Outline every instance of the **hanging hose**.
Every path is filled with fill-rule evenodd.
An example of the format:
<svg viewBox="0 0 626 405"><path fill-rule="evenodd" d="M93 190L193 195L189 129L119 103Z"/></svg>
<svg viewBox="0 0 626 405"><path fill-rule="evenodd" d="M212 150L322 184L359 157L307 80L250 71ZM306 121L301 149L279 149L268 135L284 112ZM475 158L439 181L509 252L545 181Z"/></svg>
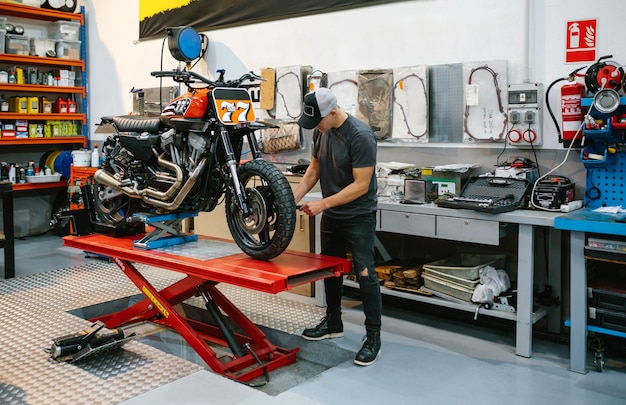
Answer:
<svg viewBox="0 0 626 405"><path fill-rule="evenodd" d="M559 124L551 108L549 100L549 94L552 87L561 81L566 80L571 82L575 80L576 74L581 70L586 68L586 66L577 69L572 72L566 77L562 77L557 79L551 83L548 87L546 91L546 106L556 128L557 132L558 139L560 143L563 142L561 129Z"/></svg>

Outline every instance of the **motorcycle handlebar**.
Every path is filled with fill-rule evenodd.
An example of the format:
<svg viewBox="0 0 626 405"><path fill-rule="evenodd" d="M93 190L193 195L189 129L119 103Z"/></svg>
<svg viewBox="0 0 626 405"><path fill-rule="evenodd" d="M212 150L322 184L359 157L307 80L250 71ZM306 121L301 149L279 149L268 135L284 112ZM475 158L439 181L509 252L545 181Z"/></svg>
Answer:
<svg viewBox="0 0 626 405"><path fill-rule="evenodd" d="M226 81L221 80L213 81L195 72L189 71L171 70L173 71L155 71L151 72L151 76L158 77L172 77L175 82L181 82L187 84L193 83L197 81L207 84L211 87L239 87L245 80L260 80L264 81L265 79L251 71L242 75L242 76L237 79Z"/></svg>

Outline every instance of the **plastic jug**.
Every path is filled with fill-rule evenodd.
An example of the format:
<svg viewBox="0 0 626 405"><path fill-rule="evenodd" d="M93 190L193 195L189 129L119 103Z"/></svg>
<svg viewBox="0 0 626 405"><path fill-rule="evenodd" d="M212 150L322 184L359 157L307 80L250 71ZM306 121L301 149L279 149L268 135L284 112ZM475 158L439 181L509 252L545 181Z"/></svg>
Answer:
<svg viewBox="0 0 626 405"><path fill-rule="evenodd" d="M98 144L94 144L94 148L91 155L91 167L99 167L100 164L99 163L100 156L99 155Z"/></svg>
<svg viewBox="0 0 626 405"><path fill-rule="evenodd" d="M56 101L53 104L53 112L56 113L62 113L64 114L68 112L68 108L66 100L60 97L58 97Z"/></svg>

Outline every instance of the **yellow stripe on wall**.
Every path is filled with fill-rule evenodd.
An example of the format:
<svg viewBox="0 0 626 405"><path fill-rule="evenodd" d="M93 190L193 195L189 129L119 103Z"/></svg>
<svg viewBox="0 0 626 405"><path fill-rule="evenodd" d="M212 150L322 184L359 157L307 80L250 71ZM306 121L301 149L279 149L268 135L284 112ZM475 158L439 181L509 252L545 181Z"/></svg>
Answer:
<svg viewBox="0 0 626 405"><path fill-rule="evenodd" d="M139 19L140 21L153 16L162 12L183 7L190 4L194 0L139 0Z"/></svg>

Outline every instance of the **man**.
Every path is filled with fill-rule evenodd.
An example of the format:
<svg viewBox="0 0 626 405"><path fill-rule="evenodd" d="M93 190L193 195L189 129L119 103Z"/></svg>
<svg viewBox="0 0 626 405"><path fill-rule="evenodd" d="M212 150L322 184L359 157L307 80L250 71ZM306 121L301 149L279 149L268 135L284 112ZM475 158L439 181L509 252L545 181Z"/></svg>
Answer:
<svg viewBox="0 0 626 405"><path fill-rule="evenodd" d="M375 171L377 146L375 135L370 127L338 107L336 98L328 88L321 88L304 96L303 112L297 124L306 129L313 129L313 149L311 162L294 194L295 199L298 203L319 180L323 199L302 204L300 210L310 216L321 214L321 254L347 258L347 253L351 252L353 270L359 283L365 316L366 334L363 345L354 360L357 365L366 366L374 363L379 356L381 345L380 337L381 323L381 299L380 286L374 267L374 252L377 203L377 186ZM343 326L341 318L341 303L343 284L343 277L332 277L324 280L327 307L326 315L316 327L304 330L302 337L309 340L318 340L343 336Z"/></svg>

